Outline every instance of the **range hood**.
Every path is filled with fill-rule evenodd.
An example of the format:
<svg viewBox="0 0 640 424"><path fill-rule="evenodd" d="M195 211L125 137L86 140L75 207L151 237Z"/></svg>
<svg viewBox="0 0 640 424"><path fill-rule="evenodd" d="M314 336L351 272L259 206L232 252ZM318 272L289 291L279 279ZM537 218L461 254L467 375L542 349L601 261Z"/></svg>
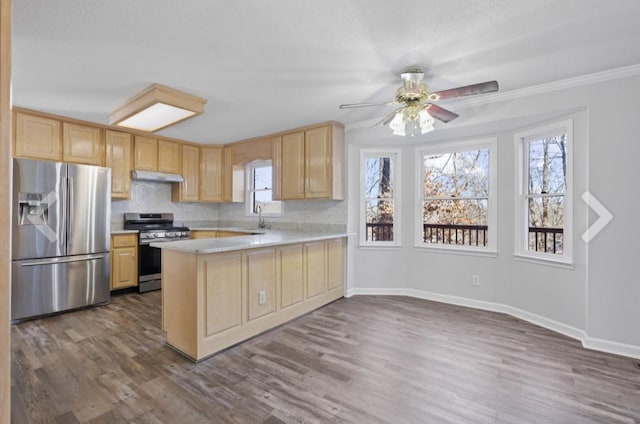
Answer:
<svg viewBox="0 0 640 424"><path fill-rule="evenodd" d="M184 180L183 176L178 174L174 174L157 172L150 171L136 170L132 170L132 180L140 180L171 183L178 182L183 182Z"/></svg>

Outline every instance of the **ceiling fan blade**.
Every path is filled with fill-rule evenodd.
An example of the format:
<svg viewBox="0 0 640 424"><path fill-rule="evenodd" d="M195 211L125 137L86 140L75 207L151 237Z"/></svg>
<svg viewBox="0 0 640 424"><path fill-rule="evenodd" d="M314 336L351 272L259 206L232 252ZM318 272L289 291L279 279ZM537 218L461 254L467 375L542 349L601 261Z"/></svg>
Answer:
<svg viewBox="0 0 640 424"><path fill-rule="evenodd" d="M367 107L376 106L389 105L393 105L398 103L394 101L384 101L386 102L372 103L363 103L347 104L343 104L338 107L341 109L347 109L352 108Z"/></svg>
<svg viewBox="0 0 640 424"><path fill-rule="evenodd" d="M481 83L450 89L432 93L437 96L437 100L447 99L452 98L473 95L485 93L498 91L499 86L497 81L489 81L487 82Z"/></svg>
<svg viewBox="0 0 640 424"><path fill-rule="evenodd" d="M402 108L398 108L389 114L372 126L372 127L376 127L381 125L384 126L388 125L393 119L398 112L402 110Z"/></svg>
<svg viewBox="0 0 640 424"><path fill-rule="evenodd" d="M430 103L426 105L425 104L425 108L432 117L437 119L445 123L447 123L457 118L459 115L455 113L434 104Z"/></svg>

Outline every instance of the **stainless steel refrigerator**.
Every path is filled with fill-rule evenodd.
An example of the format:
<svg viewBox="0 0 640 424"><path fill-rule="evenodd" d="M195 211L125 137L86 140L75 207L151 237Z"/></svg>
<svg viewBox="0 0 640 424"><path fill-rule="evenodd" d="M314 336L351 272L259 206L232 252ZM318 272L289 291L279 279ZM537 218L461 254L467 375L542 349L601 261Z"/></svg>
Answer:
<svg viewBox="0 0 640 424"><path fill-rule="evenodd" d="M18 320L90 305L109 302L110 296L110 254L111 174L110 168L14 158L13 167L12 260L11 305L11 320Z"/></svg>

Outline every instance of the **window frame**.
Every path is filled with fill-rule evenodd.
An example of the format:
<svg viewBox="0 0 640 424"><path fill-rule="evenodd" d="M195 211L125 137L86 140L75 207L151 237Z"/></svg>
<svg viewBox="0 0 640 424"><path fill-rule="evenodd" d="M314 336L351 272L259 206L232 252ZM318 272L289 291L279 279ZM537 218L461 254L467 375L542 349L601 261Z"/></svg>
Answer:
<svg viewBox="0 0 640 424"><path fill-rule="evenodd" d="M497 219L498 212L497 207L498 156L497 137L482 138L460 141L450 141L428 145L422 145L415 148L416 159L416 195L415 216L414 247L418 249L464 254L486 254L493 255L497 254L497 240L498 236ZM489 191L487 199L487 232L488 242L486 246L476 246L424 243L423 238L423 232L424 178L424 155L442 154L483 149L487 149L489 153ZM465 199L463 196L458 199Z"/></svg>
<svg viewBox="0 0 640 424"><path fill-rule="evenodd" d="M359 200L360 204L359 209L359 244L363 247L401 247L401 180L400 176L401 156L401 149L387 149L365 148L360 150L360 177ZM365 191L366 173L366 162L368 158L380 158L383 157L389 157L393 163L392 170L391 179L393 186L393 196L390 198L393 202L393 229L394 241L367 241L366 238L366 203L367 199Z"/></svg>
<svg viewBox="0 0 640 424"><path fill-rule="evenodd" d="M252 162L248 162L245 166L245 173L247 182L245 189L245 215L248 216L256 217L259 215L254 211L252 198L252 194L257 191L264 191L264 189L256 190L254 186L254 182L253 173L256 168L273 167L272 160L257 160ZM262 217L280 217L284 216L284 202L273 199L273 180L271 189L272 195L272 202L280 202L280 213L262 213Z"/></svg>
<svg viewBox="0 0 640 424"><path fill-rule="evenodd" d="M517 176L516 181L515 206L514 257L523 259L552 264L573 266L573 184L573 146L574 140L573 135L574 119L566 119L538 126L515 134L514 139L517 144L516 155L517 164L516 168ZM566 153L567 157L566 164L566 190L564 194L563 215L563 255L558 254L532 251L528 249L529 223L528 208L526 204L531 197L541 197L537 195L532 196L528 191L529 167L529 154L528 143L557 135L566 133Z"/></svg>

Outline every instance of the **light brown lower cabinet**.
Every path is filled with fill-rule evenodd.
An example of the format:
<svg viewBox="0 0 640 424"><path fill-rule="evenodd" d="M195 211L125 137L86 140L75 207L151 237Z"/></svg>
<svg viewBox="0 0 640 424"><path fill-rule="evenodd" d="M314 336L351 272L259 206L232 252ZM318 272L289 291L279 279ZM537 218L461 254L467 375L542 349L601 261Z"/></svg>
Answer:
<svg viewBox="0 0 640 424"><path fill-rule="evenodd" d="M137 258L138 243L137 234L119 234L111 236L111 290L116 290L126 288L138 286L138 256Z"/></svg>
<svg viewBox="0 0 640 424"><path fill-rule="evenodd" d="M162 249L163 273L163 326L167 333L167 343L195 361L201 360L221 350L343 297L345 280L345 242L343 238L304 243L293 243L288 245L208 254L185 253L166 249Z"/></svg>

